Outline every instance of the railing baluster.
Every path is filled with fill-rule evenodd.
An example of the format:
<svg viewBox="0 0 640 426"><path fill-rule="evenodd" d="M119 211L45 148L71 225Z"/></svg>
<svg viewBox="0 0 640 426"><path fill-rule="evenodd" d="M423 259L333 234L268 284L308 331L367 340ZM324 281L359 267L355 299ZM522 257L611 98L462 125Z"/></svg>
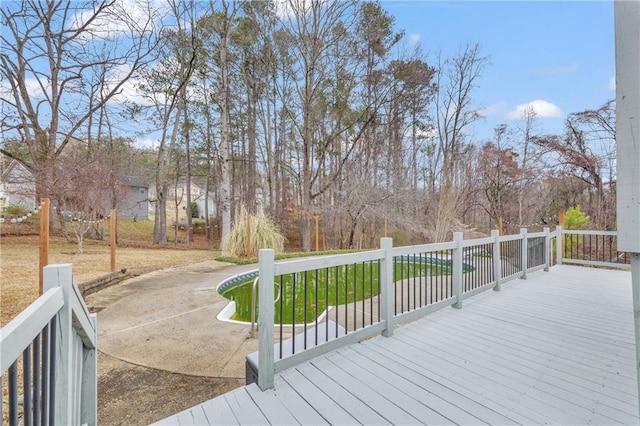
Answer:
<svg viewBox="0 0 640 426"><path fill-rule="evenodd" d="M18 426L18 381L17 366L17 362L14 362L9 369L8 385L9 407L9 422L10 426Z"/></svg>
<svg viewBox="0 0 640 426"><path fill-rule="evenodd" d="M370 325L373 325L373 305L374 295L373 286L374 280L373 265L373 261L369 261L369 271L370 281L369 279L370 287L370 305L369 303L370 309ZM378 290L378 294L379 296L379 292Z"/></svg>
<svg viewBox="0 0 640 426"><path fill-rule="evenodd" d="M296 291L297 277L297 273L292 273L292 333L295 334L296 324ZM292 354L295 354L295 344L293 344L292 347Z"/></svg>
<svg viewBox="0 0 640 426"><path fill-rule="evenodd" d="M308 321L307 312L307 306L308 306L307 302L308 280L308 276L307 272L303 272L304 297L303 298L304 305L303 320L304 320L303 333L304 340L303 347L305 351L307 348L307 325ZM295 329L294 332L295 334Z"/></svg>
<svg viewBox="0 0 640 426"><path fill-rule="evenodd" d="M326 318L327 323L329 319L329 280L330 272L328 267L326 268L325 269L325 309L327 313ZM325 328L325 341L329 341L329 333L328 328L329 330L328 324Z"/></svg>
<svg viewBox="0 0 640 426"><path fill-rule="evenodd" d="M348 265L345 265L344 268L344 304L345 312L344 310L345 326L345 332L348 333L348 276L349 278L348 269L349 269Z"/></svg>
<svg viewBox="0 0 640 426"><path fill-rule="evenodd" d="M42 332L34 339L33 346L33 357L34 371L33 392L34 396L33 401L34 413L33 417L35 426L41 425L41 362L40 343L42 336Z"/></svg>
<svg viewBox="0 0 640 426"><path fill-rule="evenodd" d="M357 264L354 263L353 266L354 271L353 272L353 323L354 331L357 330Z"/></svg>
<svg viewBox="0 0 640 426"><path fill-rule="evenodd" d="M338 266L336 266L335 269L335 304L336 320L335 322L336 324L335 328L336 332L336 336L338 331L339 317L339 284L339 279L340 281L339 275L340 275Z"/></svg>
<svg viewBox="0 0 640 426"><path fill-rule="evenodd" d="M366 273L365 266L366 268L365 262L362 262L362 327L363 329L366 325L365 313L366 309L365 305L366 293L365 287L366 283L365 284L366 278ZM372 295L373 294L369 294L369 302L371 301Z"/></svg>
<svg viewBox="0 0 640 426"><path fill-rule="evenodd" d="M318 278L319 270L315 268L315 282L314 286L315 292L315 301L314 305L315 309L315 345L318 345L318 320L319 314L318 310L319 302L318 285L319 283Z"/></svg>
<svg viewBox="0 0 640 426"><path fill-rule="evenodd" d="M33 422L31 379L32 368L31 357L31 347L27 346L23 352L23 417L25 425L31 425Z"/></svg>
<svg viewBox="0 0 640 426"><path fill-rule="evenodd" d="M56 332L58 315L56 315L50 322L50 328L49 361L50 378L48 383L49 387L49 396L48 409L49 407L48 420L50 425L55 425L56 388L56 377L57 373L56 368L56 351L57 347L56 338Z"/></svg>
<svg viewBox="0 0 640 426"><path fill-rule="evenodd" d="M283 275L280 275L280 312L279 335L279 358L283 358L283 335L284 313L284 279Z"/></svg>

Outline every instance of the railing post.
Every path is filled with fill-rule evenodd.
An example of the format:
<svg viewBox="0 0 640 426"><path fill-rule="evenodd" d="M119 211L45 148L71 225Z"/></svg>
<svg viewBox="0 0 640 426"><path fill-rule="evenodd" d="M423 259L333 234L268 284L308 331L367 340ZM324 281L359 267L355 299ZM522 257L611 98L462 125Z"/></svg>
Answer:
<svg viewBox="0 0 640 426"><path fill-rule="evenodd" d="M97 350L97 335L96 337L96 348L86 349L83 350L83 366L82 383L81 414L82 424L97 425ZM97 329L97 314L89 315L95 331Z"/></svg>
<svg viewBox="0 0 640 426"><path fill-rule="evenodd" d="M559 226L556 226L556 264L561 266L562 262L564 248L563 239L563 228L561 225L557 225Z"/></svg>
<svg viewBox="0 0 640 426"><path fill-rule="evenodd" d="M453 239L457 244L453 251L452 268L452 285L453 295L456 299L456 303L451 306L457 309L462 309L462 285L463 263L463 249L462 245L463 237L463 232L453 232Z"/></svg>
<svg viewBox="0 0 640 426"><path fill-rule="evenodd" d="M393 294L394 290L393 275L394 262L393 261L393 242L392 238L385 237L380 240L381 249L384 251L384 257L381 261L380 274L381 310L381 314L385 324L385 328L382 332L382 336L389 337L393 335L394 321L394 315Z"/></svg>
<svg viewBox="0 0 640 426"><path fill-rule="evenodd" d="M496 291L501 291L501 266L500 249L499 230L491 230L491 237L494 238L492 259L493 257L493 271L495 283L493 290Z"/></svg>
<svg viewBox="0 0 640 426"><path fill-rule="evenodd" d="M259 308L258 329L259 333L258 360L258 385L263 391L274 387L274 373L275 369L274 362L274 281L275 270L274 267L275 257L274 250L270 249L261 249L259 252Z"/></svg>
<svg viewBox="0 0 640 426"><path fill-rule="evenodd" d="M543 227L543 231L545 235L544 243L545 241L544 250L544 263L545 265L544 270L545 272L549 272L550 266L550 249L549 245L550 241L550 228L548 227Z"/></svg>
<svg viewBox="0 0 640 426"><path fill-rule="evenodd" d="M520 234L522 235L521 258L522 274L519 279L527 279L528 259L528 247L527 228L520 228Z"/></svg>
<svg viewBox="0 0 640 426"><path fill-rule="evenodd" d="M55 424L74 424L73 408L74 394L73 358L74 352L73 343L73 328L72 307L70 301L73 294L72 264L61 264L59 265L50 265L43 268L43 279L44 291L58 287L62 288L64 299L64 305L58 313L55 339L56 343L56 363L49 368L56 370L51 373L55 375L55 415L54 420Z"/></svg>

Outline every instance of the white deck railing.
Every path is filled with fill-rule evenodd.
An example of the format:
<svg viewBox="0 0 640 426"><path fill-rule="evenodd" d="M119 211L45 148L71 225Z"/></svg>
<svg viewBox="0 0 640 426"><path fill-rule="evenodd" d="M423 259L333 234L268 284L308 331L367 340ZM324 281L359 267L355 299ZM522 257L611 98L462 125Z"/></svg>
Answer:
<svg viewBox="0 0 640 426"><path fill-rule="evenodd" d="M462 233L454 233L454 241L450 242L393 248L391 238L381 238L381 249L366 252L275 262L273 250L261 250L259 270L259 320L258 384L262 390L273 387L274 374L299 363L331 350L379 334L390 337L396 324L420 317L448 306L462 308L463 300L489 289L499 290L504 282L517 278L526 279L527 273L540 269L548 270L552 263L551 251L559 231L550 232L546 227L543 232L529 234L525 228L517 235L499 236L495 230L489 238L463 240ZM303 293L307 295L307 276L311 275L309 287L321 282L312 278L336 268L356 271L362 263L361 277L364 281L366 264L378 264L379 274L376 279L369 277L379 288L379 297L360 302L345 300L343 306L333 306L337 317L342 308L341 324L335 324L336 332L318 340L318 329L325 330L329 327L329 314L323 320L328 322L321 328L316 319L315 336L316 344L309 344L315 337L307 335L306 325L303 333L286 345L275 343L274 331L278 325L281 331L283 325L274 323L274 277L296 273L305 284ZM353 328L346 324L348 308L353 317ZM362 313L361 328L355 327L356 313ZM364 318L365 311L371 311L368 325ZM432 270L438 271L439 266L447 271L431 275ZM284 346L291 353L284 353Z"/></svg>
<svg viewBox="0 0 640 426"><path fill-rule="evenodd" d="M97 331L95 314L90 314L73 279L71 264L49 265L44 268L43 275L45 293L7 325L0 329L0 360L3 378L6 372L9 387L9 424L76 424L96 425L97 421ZM18 389L17 367L22 362L22 390ZM22 416L18 411L18 396L22 396Z"/></svg>

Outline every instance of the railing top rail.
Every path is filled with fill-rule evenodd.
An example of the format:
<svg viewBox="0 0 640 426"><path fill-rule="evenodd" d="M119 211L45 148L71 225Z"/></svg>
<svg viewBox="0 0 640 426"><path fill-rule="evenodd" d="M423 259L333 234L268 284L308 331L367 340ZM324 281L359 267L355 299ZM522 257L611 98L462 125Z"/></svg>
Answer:
<svg viewBox="0 0 640 426"><path fill-rule="evenodd" d="M617 236L617 231L607 231L585 230L564 230L563 228L562 233L565 234L588 235L592 235L613 236Z"/></svg>
<svg viewBox="0 0 640 426"><path fill-rule="evenodd" d="M435 243L418 245L393 247L392 252L394 256L398 256L409 255L419 253L430 252L434 252L448 250L453 249L457 247L457 243L453 242L446 242L442 243Z"/></svg>
<svg viewBox="0 0 640 426"><path fill-rule="evenodd" d="M96 336L97 334L91 316L82 296L81 295L74 278L72 287L73 291L71 305L74 319L75 319L74 327L80 336L85 345L90 348L97 348Z"/></svg>
<svg viewBox="0 0 640 426"><path fill-rule="evenodd" d="M285 274L303 272L318 269L337 266L382 259L384 256L384 250L373 250L371 251L324 256L303 258L278 262L274 264L274 271L276 276Z"/></svg>
<svg viewBox="0 0 640 426"><path fill-rule="evenodd" d="M547 237L546 236L548 235L544 232L537 232L535 233L528 233L527 236L528 239L535 238Z"/></svg>
<svg viewBox="0 0 640 426"><path fill-rule="evenodd" d="M58 312L64 306L64 300L62 288L55 288L47 291L26 309L0 330L0 364L3 373L7 370L16 359Z"/></svg>
<svg viewBox="0 0 640 426"><path fill-rule="evenodd" d="M513 234L511 235L500 236L498 241L503 242L520 240L523 238L522 234Z"/></svg>
<svg viewBox="0 0 640 426"><path fill-rule="evenodd" d="M462 243L462 247L470 247L479 245L490 244L495 242L495 238L493 237L483 237L485 238L480 238L467 240L463 240Z"/></svg>

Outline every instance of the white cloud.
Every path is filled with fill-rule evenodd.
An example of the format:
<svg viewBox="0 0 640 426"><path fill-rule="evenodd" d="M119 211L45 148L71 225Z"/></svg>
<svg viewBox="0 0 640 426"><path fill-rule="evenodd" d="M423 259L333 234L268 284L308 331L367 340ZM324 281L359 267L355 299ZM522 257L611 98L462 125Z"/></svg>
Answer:
<svg viewBox="0 0 640 426"><path fill-rule="evenodd" d="M611 91L615 91L616 89L616 78L615 74L611 76L609 80L608 89Z"/></svg>
<svg viewBox="0 0 640 426"><path fill-rule="evenodd" d="M503 102L499 102L487 106L479 110L478 113L483 117L487 117L493 115L500 114L505 108L505 103Z"/></svg>
<svg viewBox="0 0 640 426"><path fill-rule="evenodd" d="M537 117L544 118L555 118L564 116L561 110L557 105L550 102L542 100L535 100L530 102L518 105L511 111L506 114L506 118L514 120L523 118L525 112L529 109L533 109Z"/></svg>
<svg viewBox="0 0 640 426"><path fill-rule="evenodd" d="M275 12L278 17L285 19L293 18L296 15L290 3L286 0L274 0Z"/></svg>
<svg viewBox="0 0 640 426"><path fill-rule="evenodd" d="M29 94L32 99L41 99L45 97L45 96L39 82L36 78L32 77L25 78L25 85ZM12 90L9 82L4 80L0 80L0 95L6 97L12 97ZM47 79L45 82L44 89L46 90L50 90L50 85Z"/></svg>
<svg viewBox="0 0 640 426"><path fill-rule="evenodd" d="M421 35L416 33L413 33L408 36L409 43L412 45L418 44L421 39Z"/></svg>
<svg viewBox="0 0 640 426"><path fill-rule="evenodd" d="M155 149L159 142L157 138L148 137L146 138L140 138L136 139L135 143L134 143L137 148L146 149L146 148Z"/></svg>
<svg viewBox="0 0 640 426"><path fill-rule="evenodd" d="M82 10L71 17L71 28L78 28L93 19L88 27L94 35L101 37L106 37L117 36L121 34L131 32L131 25L142 25L148 21L155 18L157 20L163 13L167 11L168 5L163 2L154 1L150 2L141 2L137 0L117 0L112 4L96 16L96 11L87 9ZM86 42L92 38L85 33L82 36ZM122 19L125 15L128 19Z"/></svg>

